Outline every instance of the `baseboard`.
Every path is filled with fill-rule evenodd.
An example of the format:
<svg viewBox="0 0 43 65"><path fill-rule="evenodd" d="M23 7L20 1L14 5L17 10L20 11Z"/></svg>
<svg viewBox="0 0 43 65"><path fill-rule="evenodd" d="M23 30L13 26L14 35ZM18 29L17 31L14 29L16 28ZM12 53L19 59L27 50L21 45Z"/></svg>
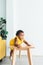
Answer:
<svg viewBox="0 0 43 65"><path fill-rule="evenodd" d="M43 55L32 55L32 57L43 57ZM5 56L9 58L11 56ZM23 56L28 56L26 55L20 55ZM17 56L19 56L18 54Z"/></svg>

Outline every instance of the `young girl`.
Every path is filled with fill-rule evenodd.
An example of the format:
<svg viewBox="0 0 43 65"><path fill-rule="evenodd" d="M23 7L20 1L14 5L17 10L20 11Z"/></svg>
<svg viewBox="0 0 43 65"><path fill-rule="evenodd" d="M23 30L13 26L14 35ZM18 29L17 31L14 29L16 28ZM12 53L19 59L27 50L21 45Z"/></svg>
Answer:
<svg viewBox="0 0 43 65"><path fill-rule="evenodd" d="M16 37L10 41L10 46L17 46L15 47L20 48L22 43L24 42L27 46L31 46L30 45L24 38L24 31L20 30L19 29L16 33ZM10 56L12 56L13 51L12 47L11 49Z"/></svg>

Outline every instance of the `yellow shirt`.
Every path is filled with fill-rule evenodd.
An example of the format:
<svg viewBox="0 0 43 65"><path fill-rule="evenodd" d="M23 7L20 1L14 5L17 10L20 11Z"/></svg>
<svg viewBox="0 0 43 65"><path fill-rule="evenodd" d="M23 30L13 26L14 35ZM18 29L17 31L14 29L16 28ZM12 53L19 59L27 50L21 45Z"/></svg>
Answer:
<svg viewBox="0 0 43 65"><path fill-rule="evenodd" d="M17 38L17 42L18 44L22 44L23 42L23 40L20 40L17 35L16 37L10 40L10 46L14 46L15 42L15 38ZM13 48L10 49L13 50Z"/></svg>

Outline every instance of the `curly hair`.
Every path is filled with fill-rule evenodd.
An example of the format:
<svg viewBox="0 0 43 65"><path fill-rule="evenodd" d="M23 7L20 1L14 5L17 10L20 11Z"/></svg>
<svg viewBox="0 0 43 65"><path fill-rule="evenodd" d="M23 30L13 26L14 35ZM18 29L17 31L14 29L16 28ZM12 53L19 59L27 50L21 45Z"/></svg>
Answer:
<svg viewBox="0 0 43 65"><path fill-rule="evenodd" d="M17 36L21 33L25 33L24 32L23 30L19 30L16 32L16 36Z"/></svg>

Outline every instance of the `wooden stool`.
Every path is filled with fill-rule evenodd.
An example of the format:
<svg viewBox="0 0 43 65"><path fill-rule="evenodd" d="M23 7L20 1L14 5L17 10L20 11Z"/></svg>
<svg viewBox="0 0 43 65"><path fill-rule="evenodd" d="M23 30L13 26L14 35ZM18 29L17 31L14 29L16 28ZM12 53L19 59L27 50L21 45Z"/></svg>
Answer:
<svg viewBox="0 0 43 65"><path fill-rule="evenodd" d="M12 59L13 57L12 61L12 65L15 65L16 59L16 52L18 49L21 53L21 50L26 50L27 51L28 61L30 65L33 65L32 60L32 55L30 49L35 47L30 46L26 46L24 47L19 47L21 48L14 47L13 55ZM19 52L19 56L20 58L20 54ZM11 47L11 46L10 45L10 47Z"/></svg>

